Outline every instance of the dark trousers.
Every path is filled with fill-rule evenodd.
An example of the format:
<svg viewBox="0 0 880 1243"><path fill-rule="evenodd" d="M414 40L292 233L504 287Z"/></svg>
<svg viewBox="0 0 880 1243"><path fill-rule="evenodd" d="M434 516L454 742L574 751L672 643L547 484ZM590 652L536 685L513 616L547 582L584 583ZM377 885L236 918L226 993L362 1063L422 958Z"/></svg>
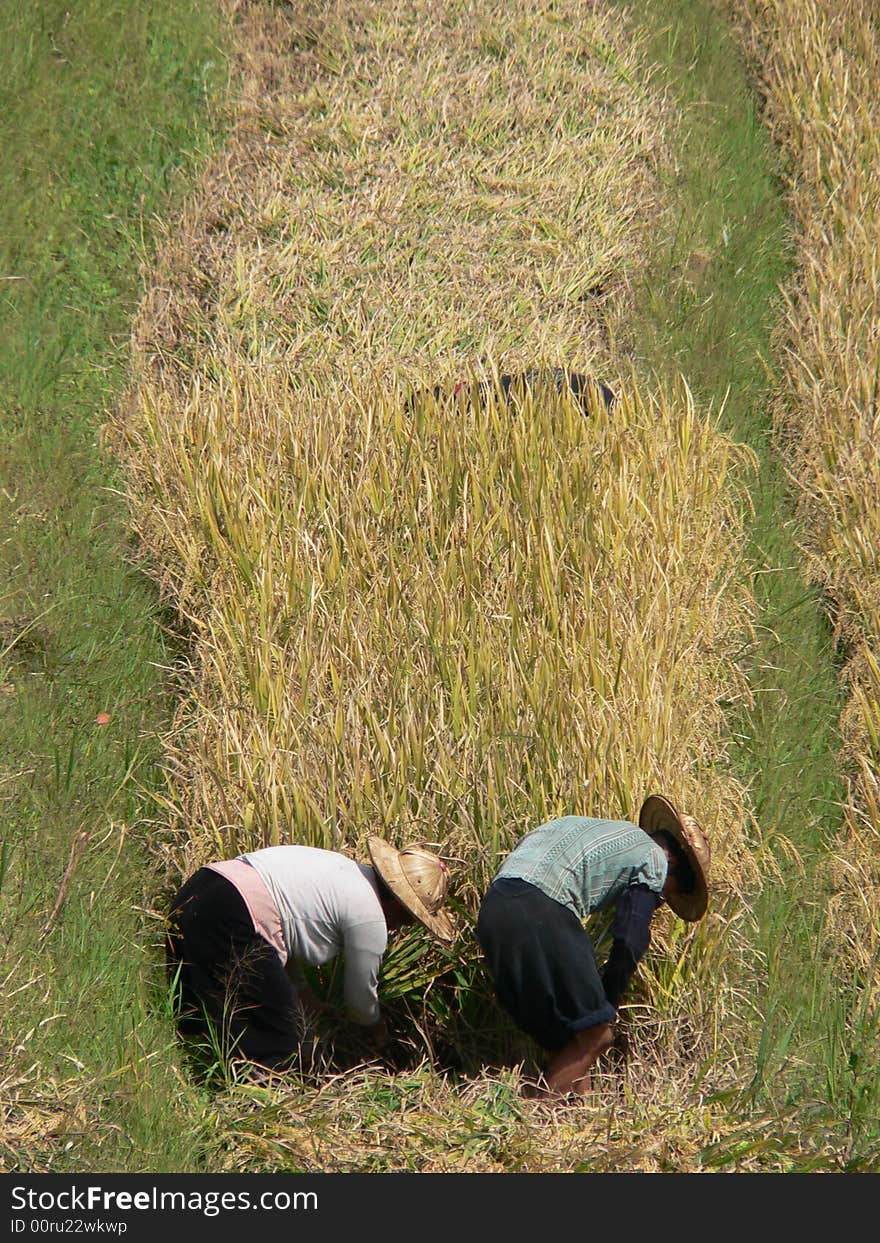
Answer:
<svg viewBox="0 0 880 1243"><path fill-rule="evenodd" d="M497 878L486 893L479 912L476 930L499 1001L515 1023L547 1051L559 1050L585 1029L614 1021L616 1011L607 999L597 966L592 942L574 912L522 879Z"/></svg>
<svg viewBox="0 0 880 1243"><path fill-rule="evenodd" d="M308 1027L294 984L287 974L275 948L256 932L245 902L228 879L208 868L201 868L184 884L171 903L166 930L166 957L170 977L177 982L178 1027L183 1035L208 1041L212 1051L222 1059L239 1058L276 1070L286 1069L310 1050Z"/></svg>

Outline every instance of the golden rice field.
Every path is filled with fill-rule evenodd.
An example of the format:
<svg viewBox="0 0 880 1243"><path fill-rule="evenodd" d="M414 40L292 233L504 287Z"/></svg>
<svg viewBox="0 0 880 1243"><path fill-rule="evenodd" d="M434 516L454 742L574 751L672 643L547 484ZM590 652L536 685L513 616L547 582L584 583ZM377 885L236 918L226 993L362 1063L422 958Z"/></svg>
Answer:
<svg viewBox="0 0 880 1243"><path fill-rule="evenodd" d="M880 946L880 631L878 415L878 20L853 0L715 0L627 7L607 0L225 0L222 12L235 37L225 142L152 251L132 332L130 384L101 431L130 510L133 557L156 584L173 664L120 655L98 573L78 641L62 645L51 578L34 555L44 613L0 619L5 704L63 703L71 721L50 731L39 794L0 845L8 1048L0 1063L0 1165L55 1172L98 1162L165 1170L178 1160L215 1171L526 1172L877 1169L875 962ZM166 902L183 877L205 862L263 845L297 841L363 856L367 834L431 844L449 863L458 939L442 948L416 927L391 939L379 987L395 1038L385 1062L374 1060L350 1025L324 1022L316 1067L265 1087L234 1080L220 1063L197 1075L175 1036L160 950ZM526 1101L520 1090L538 1052L498 1011L472 929L481 896L507 850L537 822L571 812L632 818L652 790L696 815L713 843L710 914L693 926L662 912L590 1091L577 1105ZM167 166L165 146L126 145L86 105L131 57L165 56L146 23L104 64L102 24L37 21L49 74L91 55L93 76L61 90L47 133L78 99L85 135L76 169L94 218L116 223L132 263L136 219L105 210L96 179L118 192ZM789 635L813 605L790 544L766 538L776 515L802 537L805 571L822 590L845 691L842 828L815 842L840 787L803 778L837 711L832 674L822 695L786 674L815 666ZM729 33L734 26L748 52L786 168L797 264L768 358L773 274L784 269L780 198ZM617 396L610 408L595 390L586 409L545 381L511 410L498 386L502 374L563 367L604 381ZM133 669L149 667L173 701L159 789L147 752L156 715L135 716ZM171 76L184 108L208 93L220 47L205 36L192 65ZM693 375L648 372L652 341ZM0 773L8 808L37 771ZM775 444L764 444L766 394L776 374ZM90 267L66 311L106 284ZM800 721L816 724L817 746L797 747ZM735 85L715 79L720 57L737 64ZM28 400L43 391L37 369L25 376ZM56 397L61 419L81 372ZM50 435L34 458L64 457ZM82 344L81 373L104 366ZM114 675L89 681L96 653ZM783 459L798 508L785 509ZM608 945L607 921L597 920L598 957Z"/></svg>
<svg viewBox="0 0 880 1243"><path fill-rule="evenodd" d="M729 1044L742 981L741 931L758 878L759 835L745 793L726 769L725 711L749 694L736 660L749 638L752 599L741 552L751 454L721 434L711 411L697 408L685 383L658 392L627 364L625 321L630 284L658 211L656 169L664 154L664 103L640 64L638 44L601 7L583 3L434 4L348 4L244 7L239 15L241 90L229 145L168 235L134 332L134 389L107 434L127 463L145 562L191 635L191 672L168 745L164 849L171 882L200 863L260 844L296 841L358 852L367 833L434 843L451 862L461 933L451 964L476 958L468 926L501 855L534 823L571 810L634 817L645 794L659 788L696 813L713 840L716 899L711 917L695 931L669 921L658 934L666 953L644 972L642 1046L632 1057L674 1065L672 1093L705 1075ZM619 395L610 412L599 400L586 417L570 399L541 389L514 415L498 400L407 399L416 390L533 366L566 365L608 381ZM385 988L397 993L450 969L450 958L432 950L414 973L408 953L387 956ZM261 1107L259 1137L245 1122L233 1167L251 1152L297 1153ZM573 1168L561 1149L539 1168Z"/></svg>
<svg viewBox="0 0 880 1243"><path fill-rule="evenodd" d="M869 7L851 0L810 0L797 6L768 0L739 6L764 82L774 134L789 156L790 198L797 231L798 269L778 343L785 360L785 383L778 409L779 433L801 496L801 512L807 534L805 552L810 573L823 588L837 641L847 660L842 674L849 698L842 722L851 795L832 867L836 895L829 907L829 941L857 965L869 995L877 997L875 966L880 940L880 784L880 562L880 415L876 404L880 379L880 211L876 171L880 162L880 31Z"/></svg>

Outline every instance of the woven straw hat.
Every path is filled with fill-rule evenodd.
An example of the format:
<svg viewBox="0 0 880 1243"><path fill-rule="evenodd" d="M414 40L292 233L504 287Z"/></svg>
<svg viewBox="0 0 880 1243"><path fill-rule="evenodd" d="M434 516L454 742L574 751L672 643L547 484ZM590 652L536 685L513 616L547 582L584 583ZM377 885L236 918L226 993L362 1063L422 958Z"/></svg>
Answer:
<svg viewBox="0 0 880 1243"><path fill-rule="evenodd" d="M686 893L682 892L668 899L669 906L681 918L690 922L696 922L702 918L707 908L708 900L708 878L710 863L710 848L708 840L694 817L682 814L663 796L654 794L645 799L639 815L639 826L652 837L661 832L668 832L678 845L691 867L695 880L693 889Z"/></svg>
<svg viewBox="0 0 880 1243"><path fill-rule="evenodd" d="M448 873L446 865L437 855L419 845L411 845L399 850L376 835L367 837L367 846L372 864L384 883L406 908L413 915L442 941L454 940L455 928L449 913L440 909L446 899L448 888Z"/></svg>

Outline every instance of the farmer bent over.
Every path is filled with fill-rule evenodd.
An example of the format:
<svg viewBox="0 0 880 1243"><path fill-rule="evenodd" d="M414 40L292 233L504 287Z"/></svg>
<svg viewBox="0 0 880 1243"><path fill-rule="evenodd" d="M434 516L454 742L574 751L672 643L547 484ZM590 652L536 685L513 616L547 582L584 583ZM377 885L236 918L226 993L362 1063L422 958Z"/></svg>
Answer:
<svg viewBox="0 0 880 1243"><path fill-rule="evenodd" d="M590 1087L590 1068L612 1042L611 1026L624 991L650 941L650 920L663 900L683 919L696 922L705 914L708 898L709 843L694 818L679 813L663 796L650 795L641 808L638 827L629 822L568 816L544 824L527 834L503 863L482 902L476 929L500 1003L518 1025L551 1054L541 1088L526 1090L532 1096L583 1094ZM581 922L587 915L615 906L610 957L600 977L592 943Z"/></svg>
<svg viewBox="0 0 880 1243"><path fill-rule="evenodd" d="M322 965L342 951L344 958L344 1001L350 1018L368 1029L377 1052L387 1043L387 1032L377 996L377 979L389 931L418 920L442 940L453 939L453 923L442 907L449 887L446 866L436 855L417 845L399 850L374 835L367 842L371 865L364 865L333 851L294 845L262 849L201 868L184 885L172 902L165 936L168 965L179 986L179 1026L183 1035L205 1035L211 1027L221 1037L223 1057L231 1054L248 1064L252 1076L285 1069L310 1048L309 1021L326 1008L306 985L299 964Z"/></svg>

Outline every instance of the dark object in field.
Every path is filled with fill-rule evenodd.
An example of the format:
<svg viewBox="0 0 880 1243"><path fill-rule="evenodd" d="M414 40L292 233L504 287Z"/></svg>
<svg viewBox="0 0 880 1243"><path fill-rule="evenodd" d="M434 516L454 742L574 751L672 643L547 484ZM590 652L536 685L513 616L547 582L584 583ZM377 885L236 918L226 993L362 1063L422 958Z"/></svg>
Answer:
<svg viewBox="0 0 880 1243"><path fill-rule="evenodd" d="M582 374L568 371L562 368L531 370L510 375L500 375L498 385L508 407L511 408L524 400L528 392L552 386L561 394L567 387L579 402L584 413L589 414L590 394L597 390L609 410L615 401L615 394L607 385ZM434 400L439 401L449 397L458 398L462 396L469 398L476 392L485 400L495 389L495 382L490 380L471 383L461 380L450 393L438 386L431 391ZM427 392L423 390L414 394L410 402L411 407L419 400L427 396Z"/></svg>

